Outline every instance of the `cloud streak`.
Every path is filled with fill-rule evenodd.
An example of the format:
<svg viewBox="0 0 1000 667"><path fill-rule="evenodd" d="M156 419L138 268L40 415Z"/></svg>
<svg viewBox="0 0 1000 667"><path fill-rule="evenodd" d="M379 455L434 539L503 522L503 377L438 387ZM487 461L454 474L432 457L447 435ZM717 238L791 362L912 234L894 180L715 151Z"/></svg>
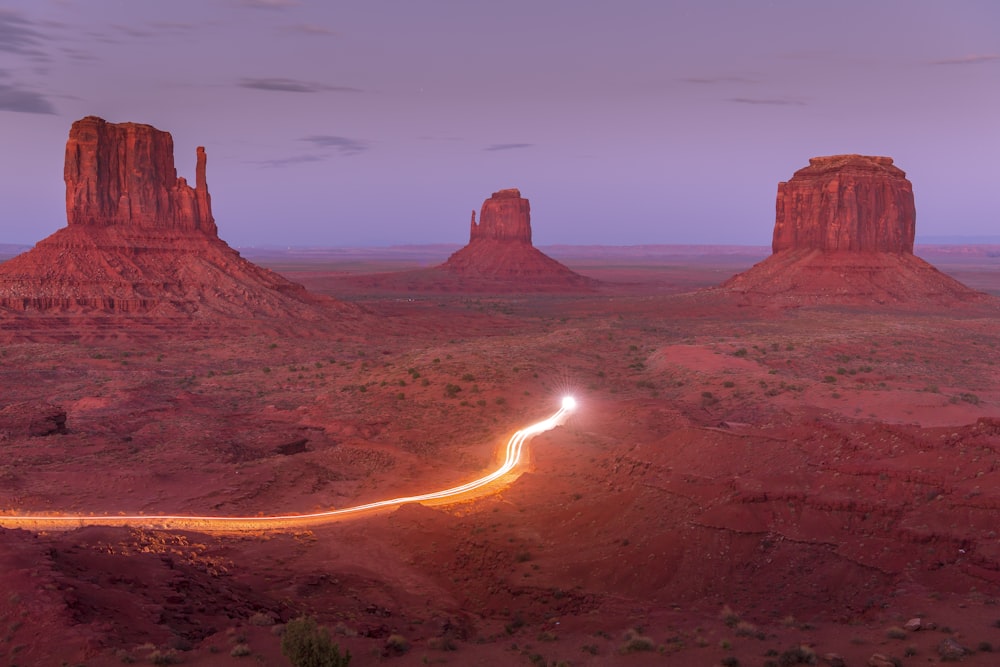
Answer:
<svg viewBox="0 0 1000 667"><path fill-rule="evenodd" d="M716 76L714 77L686 77L681 79L682 82L690 84L703 85L726 84L754 84L759 82L754 80L738 76Z"/></svg>
<svg viewBox="0 0 1000 667"><path fill-rule="evenodd" d="M41 33L34 29L35 24L24 18L18 13L11 10L0 9L0 52L6 52L21 55L44 58L45 54L40 48L43 37Z"/></svg>
<svg viewBox="0 0 1000 667"><path fill-rule="evenodd" d="M1000 54L985 54L981 55L972 55L955 58L932 61L929 64L936 65L975 65L996 62L1000 62Z"/></svg>
<svg viewBox="0 0 1000 667"><path fill-rule="evenodd" d="M760 105L787 106L806 106L804 101L784 98L759 98L735 97L733 98L728 98L728 101L741 104Z"/></svg>
<svg viewBox="0 0 1000 667"><path fill-rule="evenodd" d="M331 149L345 155L355 155L364 152L370 148L369 142L362 140L333 135L311 135L302 138L301 140L313 144L315 147L323 149Z"/></svg>
<svg viewBox="0 0 1000 667"><path fill-rule="evenodd" d="M316 155L310 155L306 154L284 158L256 161L252 163L273 168L289 166L298 164L318 162L326 160L326 156Z"/></svg>
<svg viewBox="0 0 1000 667"><path fill-rule="evenodd" d="M242 78L237 85L244 88L277 92L307 93L328 92L340 92L359 93L364 91L357 88L346 86L336 86L281 77L274 77L270 78Z"/></svg>
<svg viewBox="0 0 1000 667"><path fill-rule="evenodd" d="M531 143L502 143L500 144L493 144L483 149L485 151L500 151L520 149L533 147L535 145Z"/></svg>
<svg viewBox="0 0 1000 667"><path fill-rule="evenodd" d="M328 37L337 36L336 32L320 25L310 24L296 24L285 27L287 31L309 36Z"/></svg>
<svg viewBox="0 0 1000 667"><path fill-rule="evenodd" d="M254 9L275 10L281 11L290 9L301 5L300 0L240 0L240 4L246 7Z"/></svg>
<svg viewBox="0 0 1000 667"><path fill-rule="evenodd" d="M55 110L51 103L43 96L36 92L5 84L0 84L0 110L26 113L45 114L56 114Z"/></svg>

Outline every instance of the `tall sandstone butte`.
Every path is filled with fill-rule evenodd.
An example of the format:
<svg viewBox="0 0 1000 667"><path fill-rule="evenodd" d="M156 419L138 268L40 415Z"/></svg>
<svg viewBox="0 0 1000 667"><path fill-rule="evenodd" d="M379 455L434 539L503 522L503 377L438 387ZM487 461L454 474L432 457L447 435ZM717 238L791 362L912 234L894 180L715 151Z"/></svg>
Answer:
<svg viewBox="0 0 1000 667"><path fill-rule="evenodd" d="M771 257L726 281L718 289L740 296L745 301L791 306L818 303L870 304L930 302L944 304L983 299L983 295L950 278L913 254L916 216L912 186L904 172L893 164L892 158L851 154L811 158L809 166L797 171L789 181L778 184Z"/></svg>
<svg viewBox="0 0 1000 667"><path fill-rule="evenodd" d="M774 253L792 249L807 248L830 252L842 251L912 253L915 233L915 209L912 186L902 170L893 165L892 158L851 154L811 158L809 166L797 171L789 181L779 183L772 247Z"/></svg>
<svg viewBox="0 0 1000 667"><path fill-rule="evenodd" d="M532 245L529 201L515 188L496 191L483 203L478 224L473 209L470 227L470 239L467 245L453 254L440 268L467 281L465 286L473 287L471 280L480 281L479 288L490 289L490 283L506 283L506 288L528 291L589 288L595 284L593 280L580 275L540 251Z"/></svg>
<svg viewBox="0 0 1000 667"><path fill-rule="evenodd" d="M194 189L175 173L172 135L145 124L131 123L113 124L91 115L73 123L66 146L64 171L68 225L36 244L34 248L0 265L0 309L12 313L157 316L171 319L220 316L248 324L257 318L282 319L295 328L308 321L326 322L354 309L332 299L309 294L302 286L246 260L219 238L207 186L205 150L198 147Z"/></svg>
<svg viewBox="0 0 1000 667"><path fill-rule="evenodd" d="M202 231L217 236L206 179L206 155L203 147L197 147L196 186L192 189L183 177L178 178L174 164L173 136L149 125L134 123L113 124L95 116L89 116L73 123L66 146L64 172L68 224L101 226L130 225Z"/></svg>
<svg viewBox="0 0 1000 667"><path fill-rule="evenodd" d="M530 208L529 200L522 198L518 189L504 189L495 193L483 203L480 215L480 223L476 223L474 209L472 215L470 237L470 243L480 240L509 241L531 245Z"/></svg>

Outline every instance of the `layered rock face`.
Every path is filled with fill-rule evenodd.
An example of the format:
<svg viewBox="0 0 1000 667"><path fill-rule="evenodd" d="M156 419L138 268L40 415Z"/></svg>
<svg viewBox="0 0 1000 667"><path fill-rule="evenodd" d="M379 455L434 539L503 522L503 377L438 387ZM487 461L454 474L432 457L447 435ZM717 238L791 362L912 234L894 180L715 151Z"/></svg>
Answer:
<svg viewBox="0 0 1000 667"><path fill-rule="evenodd" d="M776 206L776 217L772 246L773 252L802 248L826 251L913 253L915 227L915 210L912 186L901 169L893 165L893 158L856 155L839 155L811 158L809 166L797 171L788 182L779 183Z"/></svg>
<svg viewBox="0 0 1000 667"><path fill-rule="evenodd" d="M160 316L170 318L214 315L250 321L254 318L284 318L292 322L324 320L352 309L332 299L311 295L300 285L246 260L218 237L206 181L206 156L202 147L197 150L196 184L193 188L175 174L172 135L147 125L133 123L113 124L92 116L73 123L66 146L65 176L68 225L0 266L0 309L20 313Z"/></svg>
<svg viewBox="0 0 1000 667"><path fill-rule="evenodd" d="M913 255L916 216L912 186L902 170L893 165L892 158L850 154L813 158L787 182L779 183L771 257L720 285L720 289L740 296L745 301L794 306L815 303L873 304L928 303L945 304L986 298Z"/></svg>
<svg viewBox="0 0 1000 667"><path fill-rule="evenodd" d="M470 237L470 243L480 240L509 241L531 245L530 208L529 200L522 198L518 189L504 189L495 193L482 204L479 225L475 220L475 210L472 214Z"/></svg>
<svg viewBox="0 0 1000 667"><path fill-rule="evenodd" d="M208 234L217 235L206 178L206 155L203 147L197 147L196 186L192 189L183 177L178 179L175 168L172 136L149 125L133 123L112 124L98 117L89 116L73 123L66 146L64 171L68 224L99 226L128 225L156 227L162 229L200 230Z"/></svg>
<svg viewBox="0 0 1000 667"><path fill-rule="evenodd" d="M596 281L577 274L532 246L529 201L522 197L518 189L504 189L495 193L483 203L478 224L472 212L469 244L452 255L440 268L466 280L466 286L487 289L495 288L498 283L506 283L507 288L525 291L534 291L587 288L594 285Z"/></svg>

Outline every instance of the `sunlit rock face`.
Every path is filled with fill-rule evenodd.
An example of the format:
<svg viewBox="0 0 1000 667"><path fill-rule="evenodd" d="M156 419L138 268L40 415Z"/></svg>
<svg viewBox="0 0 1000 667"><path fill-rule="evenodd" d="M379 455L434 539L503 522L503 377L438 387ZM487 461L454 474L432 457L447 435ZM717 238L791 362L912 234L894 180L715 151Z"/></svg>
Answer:
<svg viewBox="0 0 1000 667"><path fill-rule="evenodd" d="M829 252L843 251L912 253L915 233L915 208L912 186L901 169L893 165L893 158L852 154L811 158L809 166L797 171L789 181L779 183L776 205L776 220L773 234L772 249L774 253L796 249L813 249Z"/></svg>
<svg viewBox="0 0 1000 667"><path fill-rule="evenodd" d="M522 198L519 189L503 189L492 194L482 205L479 224L475 220L475 214L473 210L470 233L470 243L480 240L509 241L531 245L530 204L526 198Z"/></svg>
<svg viewBox="0 0 1000 667"><path fill-rule="evenodd" d="M92 115L73 123L66 146L64 172L66 187L67 220L69 225L113 226L142 226L175 229L200 230L213 236L217 234L206 178L206 152L199 146L196 153L196 185L192 189L183 177L178 178L175 168L172 135L148 125L136 123L113 124Z"/></svg>

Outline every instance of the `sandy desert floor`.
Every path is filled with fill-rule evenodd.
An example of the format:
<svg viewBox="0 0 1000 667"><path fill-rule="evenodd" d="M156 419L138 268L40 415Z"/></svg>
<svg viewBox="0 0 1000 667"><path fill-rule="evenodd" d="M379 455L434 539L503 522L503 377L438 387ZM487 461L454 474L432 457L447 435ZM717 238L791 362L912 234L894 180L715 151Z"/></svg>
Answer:
<svg viewBox="0 0 1000 667"><path fill-rule="evenodd" d="M519 475L481 497L450 506L407 506L305 530L231 535L102 526L46 533L0 528L0 665L286 665L279 646L282 624L303 614L314 615L359 665L649 665L938 664L953 644L966 648L963 665L1000 665L1000 331L997 307L958 308L944 312L876 307L737 308L691 291L718 283L758 258L723 256L560 260L607 285L584 294L473 294L387 290L357 282L359 274L421 267L415 259L269 258L264 262L311 289L358 304L362 315L342 328L237 332L217 328L121 327L107 321L73 333L59 323L33 329L5 324L0 339L1 405L54 405L66 411L68 433L33 437L15 426L0 434L0 507L6 512L262 514L329 509L451 486L488 472L512 431L551 414L569 392L582 406L566 425L535 438ZM1000 258L942 255L927 258L968 285L1000 296Z"/></svg>

